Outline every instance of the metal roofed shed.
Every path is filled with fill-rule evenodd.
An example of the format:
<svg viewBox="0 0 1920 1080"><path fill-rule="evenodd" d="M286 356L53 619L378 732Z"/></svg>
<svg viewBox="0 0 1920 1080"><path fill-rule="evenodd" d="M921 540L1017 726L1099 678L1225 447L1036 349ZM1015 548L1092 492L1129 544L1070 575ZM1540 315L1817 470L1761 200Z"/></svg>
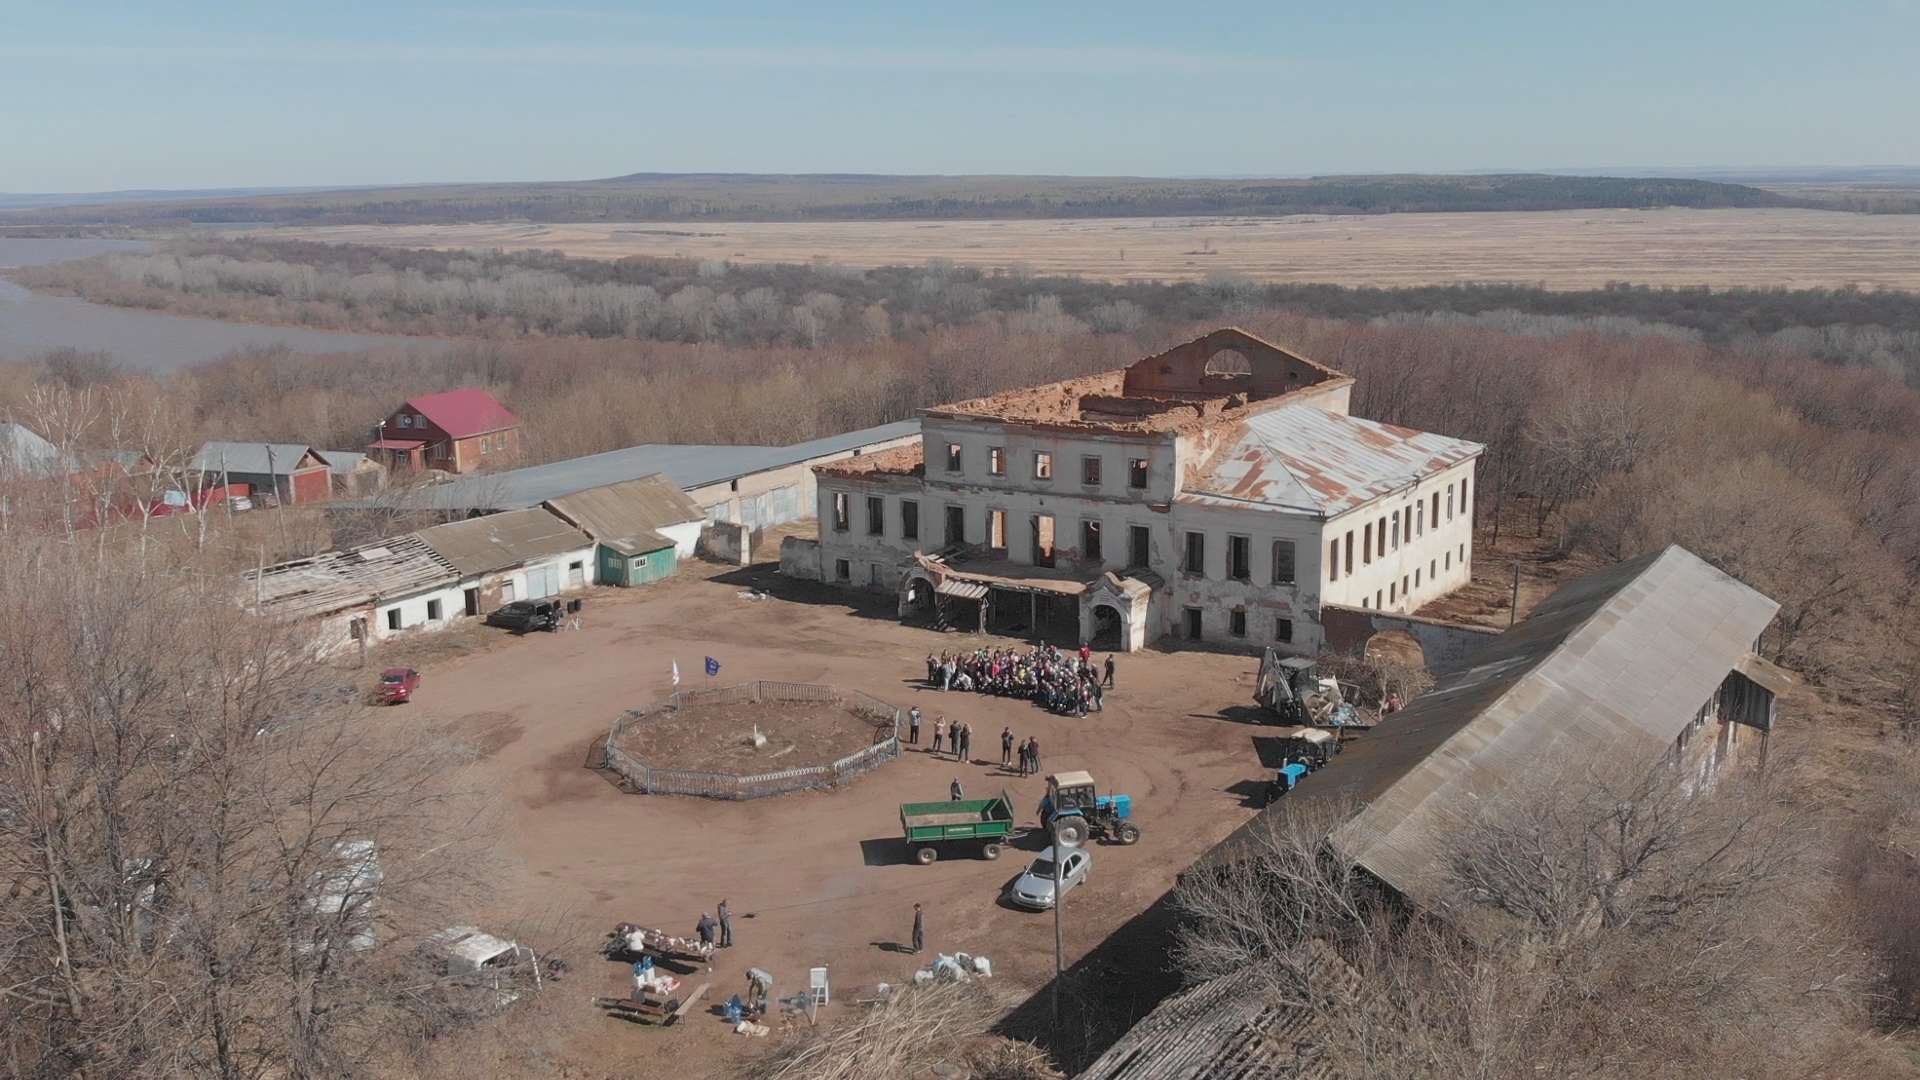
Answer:
<svg viewBox="0 0 1920 1080"><path fill-rule="evenodd" d="M415 534L464 575L479 575L591 547L592 539L545 509L532 509L486 516L427 528Z"/></svg>
<svg viewBox="0 0 1920 1080"><path fill-rule="evenodd" d="M480 511L522 509L592 489L660 473L693 498L711 520L715 505L727 502L728 487L750 475L791 466L802 466L825 459L851 456L919 435L918 419L873 427L785 447L647 444L594 455L430 486L408 496L403 505L425 509ZM810 487L796 502L803 517L811 512Z"/></svg>
<svg viewBox="0 0 1920 1080"><path fill-rule="evenodd" d="M1599 763L1612 759L1654 762L1675 751L1698 725L1717 721L1724 729L1717 744L1704 732L1696 742L1696 754L1734 753L1740 726L1764 732L1773 725L1773 694L1739 672L1779 604L1676 545L1562 585L1518 625L1490 641L1403 710L1348 745L1337 760L1314 774L1268 815L1350 805L1359 808L1329 836L1348 859L1416 901L1433 901L1443 892L1445 839L1471 820L1478 804L1548 762ZM1233 858L1269 820L1264 813L1203 857L1200 864ZM1720 759L1708 756L1701 774L1710 776Z"/></svg>
<svg viewBox="0 0 1920 1080"><path fill-rule="evenodd" d="M310 446L303 444L223 441L212 441L200 447L187 463L187 471L200 474L202 488L246 482L276 495L280 500L290 503L307 503L327 500L332 495L330 464Z"/></svg>
<svg viewBox="0 0 1920 1080"><path fill-rule="evenodd" d="M653 475L591 489L546 501L545 506L601 543L629 556L658 552L663 538L679 557L693 554L707 517L700 506L663 474Z"/></svg>

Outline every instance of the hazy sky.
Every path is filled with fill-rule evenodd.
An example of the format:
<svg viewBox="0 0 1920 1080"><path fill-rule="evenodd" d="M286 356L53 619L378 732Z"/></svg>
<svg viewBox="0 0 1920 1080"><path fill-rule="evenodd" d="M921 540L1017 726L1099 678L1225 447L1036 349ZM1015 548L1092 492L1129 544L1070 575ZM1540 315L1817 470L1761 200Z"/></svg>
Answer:
<svg viewBox="0 0 1920 1080"><path fill-rule="evenodd" d="M597 178L641 171L687 171L1234 175L1616 166L1920 164L1920 0L1437 3L1432 0L1098 2L624 3L566 0L551 10L506 2L120 2L0 0L0 192Z"/></svg>

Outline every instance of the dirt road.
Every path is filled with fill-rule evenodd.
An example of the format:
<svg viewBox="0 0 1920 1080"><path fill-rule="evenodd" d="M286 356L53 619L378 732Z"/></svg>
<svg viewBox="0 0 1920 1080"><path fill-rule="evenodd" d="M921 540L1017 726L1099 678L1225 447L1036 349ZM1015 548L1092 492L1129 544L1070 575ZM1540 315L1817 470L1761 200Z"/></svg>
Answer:
<svg viewBox="0 0 1920 1080"><path fill-rule="evenodd" d="M992 862L962 856L919 867L904 860L896 804L944 797L956 777L972 798L1007 789L1030 822L1044 783L998 769L1000 731L1040 738L1044 769L1087 768L1107 791L1130 793L1145 837L1136 847L1096 847L1089 882L1068 897L1067 953L1070 962L1164 894L1177 871L1255 813L1247 796L1260 770L1248 717L1254 660L1193 651L1121 658L1106 712L1081 719L1055 717L1025 702L924 689L920 683L927 651L977 646L983 639L904 628L892 620L890 596L853 608L846 595L764 574L774 600L740 600L741 583L694 576L717 571L696 562L679 578L641 589L597 591L588 601L583 631L535 635L428 669L414 708L465 732L484 752L479 778L506 802L505 866L493 918L508 925L546 925L557 938L570 937L578 991L556 1007L589 1013L584 994L620 992L627 973L584 949L618 921L656 924L685 935L724 896L735 914L736 946L687 982L713 981L712 1002L741 990L748 965L774 972L778 994L803 988L808 967L829 966L837 1001L869 995L879 981L901 982L932 956L904 956L914 902L926 907L929 953L962 950L991 957L999 986L1031 992L1052 976L1052 917L1011 909L1000 898L1039 842ZM924 710L926 744L936 715L974 726L974 763L915 751L838 791L799 794L739 803L623 793L585 764L616 714L670 693L669 666L676 659L688 685L701 685L706 655L723 663L715 685L759 679L830 683ZM621 1075L686 1074L691 1055L715 1063L742 1043L704 1012L685 1028L650 1032L593 1016L580 1029L601 1065L620 1061ZM653 1056L671 1044L674 1062Z"/></svg>

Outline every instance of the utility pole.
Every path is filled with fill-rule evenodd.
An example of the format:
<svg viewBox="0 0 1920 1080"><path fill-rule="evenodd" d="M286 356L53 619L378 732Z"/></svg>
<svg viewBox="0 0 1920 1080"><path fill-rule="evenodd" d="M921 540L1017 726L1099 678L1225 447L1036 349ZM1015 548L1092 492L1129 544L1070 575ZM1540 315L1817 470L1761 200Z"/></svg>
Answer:
<svg viewBox="0 0 1920 1080"><path fill-rule="evenodd" d="M1512 586L1510 606L1509 629L1517 622L1517 609L1521 569L1520 565L1516 562L1512 568Z"/></svg>

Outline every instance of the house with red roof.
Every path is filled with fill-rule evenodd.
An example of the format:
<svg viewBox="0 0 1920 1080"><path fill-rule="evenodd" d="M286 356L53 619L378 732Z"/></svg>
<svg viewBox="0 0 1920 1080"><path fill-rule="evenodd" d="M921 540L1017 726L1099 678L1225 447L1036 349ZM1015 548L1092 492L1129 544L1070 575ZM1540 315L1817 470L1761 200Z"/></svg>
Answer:
<svg viewBox="0 0 1920 1080"><path fill-rule="evenodd" d="M367 451L390 468L429 468L457 474L514 463L520 457L520 419L483 389L471 388L410 399L377 424Z"/></svg>

